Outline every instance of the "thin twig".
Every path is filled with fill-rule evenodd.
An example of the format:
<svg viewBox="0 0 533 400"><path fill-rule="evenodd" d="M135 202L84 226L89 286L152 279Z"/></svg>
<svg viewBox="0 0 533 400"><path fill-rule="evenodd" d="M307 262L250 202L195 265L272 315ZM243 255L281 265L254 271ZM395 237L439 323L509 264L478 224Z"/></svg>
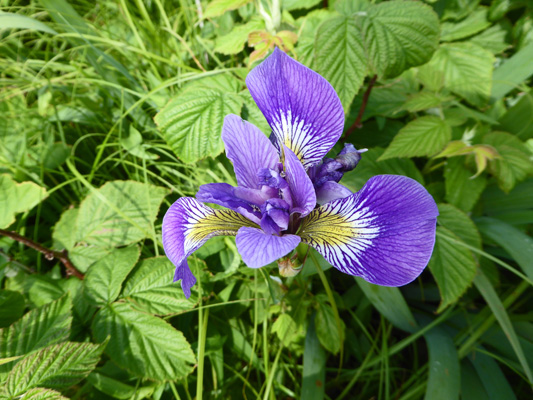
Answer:
<svg viewBox="0 0 533 400"><path fill-rule="evenodd" d="M345 133L344 140L347 140L351 133L356 129L362 128L361 122L368 100L370 94L375 83L377 79L377 75L374 75L371 79L368 85L367 89L364 94L361 106L359 112L355 121Z"/></svg>
<svg viewBox="0 0 533 400"><path fill-rule="evenodd" d="M6 236L31 248L40 252L44 255L47 260L52 260L55 258L61 261L66 269L67 275L73 275L80 279L84 279L84 274L82 273L73 265L68 256L68 252L66 250L60 251L55 251L47 248L38 243L15 232L6 230L0 229L0 235Z"/></svg>

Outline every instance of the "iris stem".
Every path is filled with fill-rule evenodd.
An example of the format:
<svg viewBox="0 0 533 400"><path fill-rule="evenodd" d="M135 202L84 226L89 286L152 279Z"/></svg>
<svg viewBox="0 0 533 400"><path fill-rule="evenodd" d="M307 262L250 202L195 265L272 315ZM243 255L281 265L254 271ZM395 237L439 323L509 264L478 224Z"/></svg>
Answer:
<svg viewBox="0 0 533 400"><path fill-rule="evenodd" d="M337 306L327 279L314 254L310 252L310 256L314 263L317 270L319 276L325 289L330 303L332 307L340 339L342 336L342 327L340 318ZM340 347L340 351L339 372L343 364L344 346L344 341L341 341Z"/></svg>
<svg viewBox="0 0 533 400"><path fill-rule="evenodd" d="M196 400L202 400L203 396L203 374L204 370L205 350L206 337L207 325L209 313L209 309L203 310L201 306L203 302L202 300L203 292L201 284L201 274L199 270L198 277L199 299L199 306L200 306L198 310L199 320L198 324L199 328L198 335L198 355L197 378L197 387Z"/></svg>
<svg viewBox="0 0 533 400"><path fill-rule="evenodd" d="M354 130L362 128L361 121L368 102L369 97L371 92L374 85L377 80L377 75L374 75L371 79L365 92L363 96L362 103L355 121L345 133L344 140L347 140L349 136L353 133Z"/></svg>

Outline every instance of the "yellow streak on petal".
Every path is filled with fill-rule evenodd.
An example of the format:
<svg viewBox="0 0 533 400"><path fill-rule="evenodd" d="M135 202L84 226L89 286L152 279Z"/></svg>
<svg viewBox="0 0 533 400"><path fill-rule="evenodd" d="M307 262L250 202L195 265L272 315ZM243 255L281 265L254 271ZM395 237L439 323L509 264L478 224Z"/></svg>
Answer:
<svg viewBox="0 0 533 400"><path fill-rule="evenodd" d="M338 214L324 212L323 208L314 209L307 217L303 219L299 234L303 242L321 246L325 245L332 246L339 246L347 244L352 240L360 235L360 229L357 229L352 222L346 220L345 216Z"/></svg>

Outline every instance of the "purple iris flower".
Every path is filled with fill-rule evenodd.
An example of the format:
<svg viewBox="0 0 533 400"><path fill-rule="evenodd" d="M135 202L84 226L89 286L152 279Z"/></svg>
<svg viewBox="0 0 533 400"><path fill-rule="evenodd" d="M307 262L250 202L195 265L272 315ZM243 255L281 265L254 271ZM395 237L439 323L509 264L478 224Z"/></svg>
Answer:
<svg viewBox="0 0 533 400"><path fill-rule="evenodd" d="M435 242L437 207L433 199L422 185L406 176L382 175L371 178L359 192L353 193L338 183L344 173L354 168L362 156L350 143L334 159L324 158L341 136L344 125L344 111L335 90L322 76L277 50L248 74L246 81L249 91L272 129L272 140L268 139L257 127L235 115L226 116L222 131L227 157L232 161L238 184L237 188L225 183L214 183L201 186L195 198L179 198L168 210L163 221L163 243L166 254L176 267L174 281L181 280L182 289L187 297L196 281L187 264L187 258L210 238L219 235L236 236L237 249L248 267L259 268L286 256L302 242L313 247L341 272L362 277L369 282L385 286L402 286L418 277L429 261ZM223 210L208 208L200 202L214 203L228 208Z"/></svg>

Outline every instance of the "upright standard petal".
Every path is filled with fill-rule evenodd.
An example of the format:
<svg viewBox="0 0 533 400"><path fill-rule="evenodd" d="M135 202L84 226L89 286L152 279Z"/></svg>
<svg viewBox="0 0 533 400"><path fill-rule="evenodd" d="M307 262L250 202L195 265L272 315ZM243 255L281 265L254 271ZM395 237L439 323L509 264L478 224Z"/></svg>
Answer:
<svg viewBox="0 0 533 400"><path fill-rule="evenodd" d="M301 213L301 217L308 215L314 208L316 204L316 193L312 182L298 158L287 146L284 146L284 154L285 158L284 163L286 176L285 178L289 186L291 195L292 205L291 213L297 212Z"/></svg>
<svg viewBox="0 0 533 400"><path fill-rule="evenodd" d="M176 267L174 281L181 280L182 288L187 298L190 296L190 290L196 281L187 264L187 257L199 248L211 237L222 235L232 236L236 235L239 229L245 226L252 227L257 226L237 212L230 210L215 210L205 206L195 199L185 197L177 200L169 209L163 218L162 232L163 244L166 255Z"/></svg>
<svg viewBox="0 0 533 400"><path fill-rule="evenodd" d="M237 232L236 241L237 248L243 260L249 268L260 268L286 255L297 247L301 240L297 235L286 235L280 236L268 234L259 229L244 227Z"/></svg>
<svg viewBox="0 0 533 400"><path fill-rule="evenodd" d="M222 132L222 139L225 145L226 155L233 163L238 185L254 189L259 188L258 170L262 168L275 168L280 160L277 151L268 138L256 127L252 124L243 120L237 115L231 114L225 117Z"/></svg>
<svg viewBox="0 0 533 400"><path fill-rule="evenodd" d="M321 160L340 138L344 125L344 114L342 105L334 89L328 81L317 73L291 58L280 50L276 48L270 56L248 74L246 81L249 91L270 125L279 143L284 144L294 152L306 168Z"/></svg>
<svg viewBox="0 0 533 400"><path fill-rule="evenodd" d="M436 219L438 210L434 200L422 185L410 178L392 175L380 175L370 179L360 191L346 198L333 201L315 210L303 220L299 234L304 242L312 246L335 267L345 273L362 277L369 282L385 286L400 286L408 283L418 277L429 261L435 242Z"/></svg>
<svg viewBox="0 0 533 400"><path fill-rule="evenodd" d="M325 204L334 200L341 199L352 195L352 193L349 189L342 185L336 182L332 181L328 181L323 184L316 190L317 202L321 205Z"/></svg>

